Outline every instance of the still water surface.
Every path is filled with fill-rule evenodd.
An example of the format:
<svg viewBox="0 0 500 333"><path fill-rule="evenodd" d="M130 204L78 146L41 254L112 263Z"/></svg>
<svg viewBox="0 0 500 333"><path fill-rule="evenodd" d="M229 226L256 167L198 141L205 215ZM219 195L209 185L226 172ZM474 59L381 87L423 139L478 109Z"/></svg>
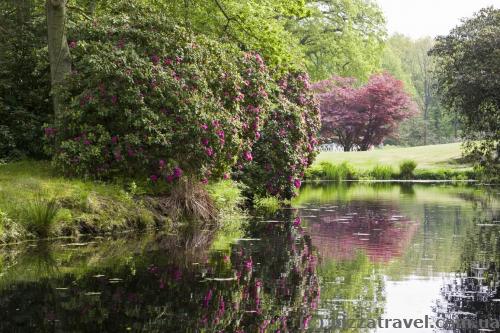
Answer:
<svg viewBox="0 0 500 333"><path fill-rule="evenodd" d="M164 233L114 238L99 238L84 242L61 241L0 249L0 332L357 332L446 331L437 329L380 329L334 328L339 319L380 318L402 319L437 318L500 318L499 274L500 270L500 197L498 189L436 184L375 184L353 183L306 185L290 208L265 216L257 214L239 228L210 236L201 232L180 237Z"/></svg>

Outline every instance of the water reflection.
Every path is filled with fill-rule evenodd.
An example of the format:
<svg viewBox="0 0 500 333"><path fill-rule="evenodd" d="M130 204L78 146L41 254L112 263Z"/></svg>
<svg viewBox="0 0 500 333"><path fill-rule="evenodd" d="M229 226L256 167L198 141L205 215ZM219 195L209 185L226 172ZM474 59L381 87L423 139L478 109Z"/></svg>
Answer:
<svg viewBox="0 0 500 333"><path fill-rule="evenodd" d="M400 211L396 207L371 201L351 201L347 203L340 203L336 206L321 205L314 209L316 215L311 221L309 230L314 244L319 250L322 256L339 260L354 259L358 251L362 250L371 260L385 262L401 256L414 236L418 227L418 223L402 216ZM303 211L310 211L308 208Z"/></svg>
<svg viewBox="0 0 500 333"><path fill-rule="evenodd" d="M322 263L318 268L318 275L322 278L320 311L316 312L313 324L315 328L343 332L363 332L372 330L355 328L334 330L335 319L386 318L400 319L436 317L436 301L441 298L441 287L458 272L467 271L464 267L467 261L488 253L495 253L494 246L485 244L483 238L494 240L495 244L500 235L489 235L476 229L489 224L475 220L490 221L495 220L495 212L499 212L498 196L493 192L483 191L474 187L438 185L390 184L359 184L311 185L305 187L301 195L295 202L308 226L307 230L322 259ZM474 247L466 240L475 239L468 232L475 231L476 244L482 244L481 248ZM485 304L493 304L491 296ZM389 328L376 331L393 331Z"/></svg>
<svg viewBox="0 0 500 333"><path fill-rule="evenodd" d="M13 263L4 272L0 301L0 332L45 332L49 331L70 332L113 332L128 331L167 332L232 332L299 331L306 328L319 301L319 286L316 271L317 258L312 249L309 236L304 235L301 226L293 226L291 211L279 217L283 223L251 223L244 238L238 241L225 252L189 251L175 238L169 235L157 235L148 240L130 238L126 242L107 240L101 244L53 245L54 254L48 254L45 259L22 263L22 276L9 275L19 263ZM39 279L33 279L28 271L39 273L40 261L45 267ZM116 256L108 251L114 249L122 255ZM24 259L30 256L21 255L12 260ZM71 262L71 267L66 267L65 263Z"/></svg>
<svg viewBox="0 0 500 333"><path fill-rule="evenodd" d="M44 243L0 249L0 332L322 332L326 331L363 332L369 329L332 330L335 319L386 318L422 318L426 315L443 318L453 318L468 315L476 318L499 317L500 255L499 201L497 193L477 188L436 185L418 185L362 184L346 185L329 184L306 186L291 208L282 210L273 216L255 217L236 232L215 234L193 229L182 235L155 233L139 236ZM215 239L217 250L211 250Z"/></svg>
<svg viewBox="0 0 500 333"><path fill-rule="evenodd" d="M436 302L434 309L435 317L445 319L451 325L441 331L467 332L467 325L476 325L476 328L485 331L500 329L500 323L490 322L487 328L487 321L500 320L500 225L498 215L493 215L492 219L474 219L474 224L467 232L467 236L463 242L461 258L462 265L456 276L446 280L441 289L441 296ZM460 320L470 320L466 323ZM460 326L461 322L466 325ZM486 325L481 328L481 324Z"/></svg>

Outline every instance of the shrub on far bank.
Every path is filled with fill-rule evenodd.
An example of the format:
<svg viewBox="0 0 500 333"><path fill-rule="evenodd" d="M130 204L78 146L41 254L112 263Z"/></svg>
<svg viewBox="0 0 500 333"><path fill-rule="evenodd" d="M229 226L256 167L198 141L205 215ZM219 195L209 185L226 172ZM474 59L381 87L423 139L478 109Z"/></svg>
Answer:
<svg viewBox="0 0 500 333"><path fill-rule="evenodd" d="M413 179L414 177L414 172L417 166L416 162L412 160L405 160L400 163L399 167L400 171L399 176L402 179Z"/></svg>
<svg viewBox="0 0 500 333"><path fill-rule="evenodd" d="M325 161L320 163L309 168L306 172L306 179L311 180L330 180L334 181L355 180L359 178L359 174L352 165L345 161L338 165L333 164Z"/></svg>
<svg viewBox="0 0 500 333"><path fill-rule="evenodd" d="M376 180L390 180L394 178L395 173L392 167L391 166L383 165L377 165L371 169L368 173L368 175L371 179Z"/></svg>

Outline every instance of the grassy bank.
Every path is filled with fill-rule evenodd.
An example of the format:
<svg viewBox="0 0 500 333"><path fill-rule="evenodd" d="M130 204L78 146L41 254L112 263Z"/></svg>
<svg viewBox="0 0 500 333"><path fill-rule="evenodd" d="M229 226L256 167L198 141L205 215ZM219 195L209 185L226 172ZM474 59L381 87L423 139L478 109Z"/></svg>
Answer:
<svg viewBox="0 0 500 333"><path fill-rule="evenodd" d="M357 180L452 180L462 181L465 180L474 180L478 178L475 172L471 169L446 169L442 168L436 169L419 169L416 161L414 164L416 168L404 168L405 165L412 164L413 160L404 161L396 168L389 165L376 165L371 168L357 168L347 162L343 162L339 164L333 164L329 162L321 162L312 166L306 171L305 180L330 180L334 181Z"/></svg>
<svg viewBox="0 0 500 333"><path fill-rule="evenodd" d="M471 165L465 163L461 157L460 143L404 148L389 147L366 152L324 152L320 153L314 164L307 170L306 179L311 180L436 180L468 180L477 178Z"/></svg>
<svg viewBox="0 0 500 333"><path fill-rule="evenodd" d="M24 239L39 237L76 236L82 234L105 234L123 231L162 227L171 225L172 221L161 207L161 202L157 202L157 198L133 187L115 184L64 178L56 174L48 162L22 161L0 165L0 243L12 242ZM219 217L227 222L242 215L239 206L242 201L240 191L234 182L228 181L208 185L207 189L216 206Z"/></svg>
<svg viewBox="0 0 500 333"><path fill-rule="evenodd" d="M433 145L403 148L399 147L387 147L364 152L323 152L319 154L315 162L316 166L322 162L328 162L332 164L337 165L347 161L356 169L362 171L366 171L374 168L375 166L380 165L391 167L396 170L402 161L407 160L415 160L418 164L418 168L424 170L471 170L471 165L463 162L461 152L461 143L452 143L450 144Z"/></svg>

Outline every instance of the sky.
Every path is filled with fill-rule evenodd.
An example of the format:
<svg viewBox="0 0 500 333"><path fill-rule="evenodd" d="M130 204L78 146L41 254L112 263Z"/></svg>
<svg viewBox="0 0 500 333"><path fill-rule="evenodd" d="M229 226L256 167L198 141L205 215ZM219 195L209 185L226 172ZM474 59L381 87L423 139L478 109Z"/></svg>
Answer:
<svg viewBox="0 0 500 333"><path fill-rule="evenodd" d="M446 35L449 31L460 23L460 19L466 17L470 17L480 9L489 6L500 8L500 0L376 0L384 12L387 20L388 32L391 34L398 32L414 38L418 38L426 36L434 37L440 35Z"/></svg>

